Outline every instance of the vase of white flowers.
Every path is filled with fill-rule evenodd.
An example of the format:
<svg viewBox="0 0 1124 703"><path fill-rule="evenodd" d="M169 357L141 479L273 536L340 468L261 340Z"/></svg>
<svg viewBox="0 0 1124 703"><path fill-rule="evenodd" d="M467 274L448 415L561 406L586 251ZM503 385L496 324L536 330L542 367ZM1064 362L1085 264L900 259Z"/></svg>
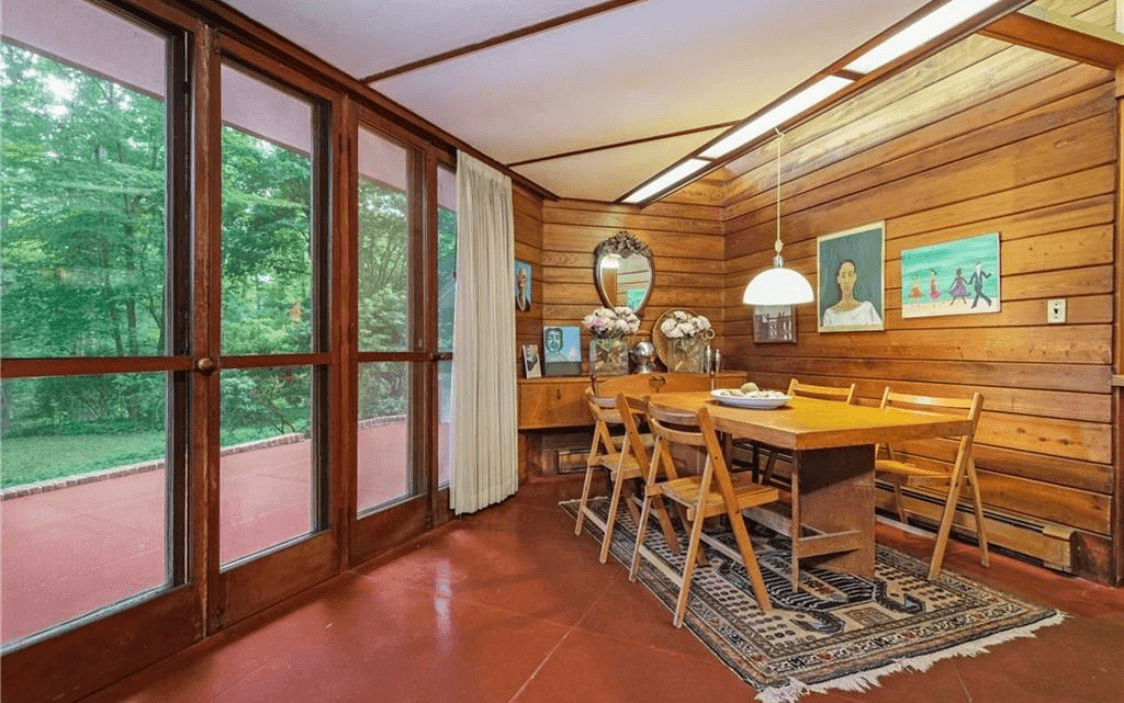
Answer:
<svg viewBox="0 0 1124 703"><path fill-rule="evenodd" d="M639 331L639 319L629 307L621 306L613 308L604 307L598 308L584 318L582 323L590 332L590 369L592 375L618 375L627 374L629 369L628 362L629 343L627 337Z"/></svg>
<svg viewBox="0 0 1124 703"><path fill-rule="evenodd" d="M715 334L707 317L682 310L674 310L664 316L659 324L659 330L668 342L666 363L669 371L702 372L704 368L707 347Z"/></svg>

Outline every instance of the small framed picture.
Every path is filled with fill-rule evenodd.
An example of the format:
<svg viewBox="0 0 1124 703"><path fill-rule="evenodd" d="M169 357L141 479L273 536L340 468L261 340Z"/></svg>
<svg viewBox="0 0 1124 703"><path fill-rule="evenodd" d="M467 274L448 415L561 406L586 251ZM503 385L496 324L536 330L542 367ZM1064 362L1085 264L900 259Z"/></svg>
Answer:
<svg viewBox="0 0 1124 703"><path fill-rule="evenodd" d="M515 306L517 311L522 312L526 312L531 309L532 297L532 269L531 264L515 259L514 266L515 296Z"/></svg>
<svg viewBox="0 0 1124 703"><path fill-rule="evenodd" d="M526 378L537 378L542 376L542 367L537 345L522 345L523 364Z"/></svg>
<svg viewBox="0 0 1124 703"><path fill-rule="evenodd" d="M550 326L544 328L544 338L543 371L545 376L582 375L582 367L581 329L576 326Z"/></svg>
<svg viewBox="0 0 1124 703"><path fill-rule="evenodd" d="M782 306L755 306L753 320L754 343L796 343L796 319L793 306L789 305Z"/></svg>

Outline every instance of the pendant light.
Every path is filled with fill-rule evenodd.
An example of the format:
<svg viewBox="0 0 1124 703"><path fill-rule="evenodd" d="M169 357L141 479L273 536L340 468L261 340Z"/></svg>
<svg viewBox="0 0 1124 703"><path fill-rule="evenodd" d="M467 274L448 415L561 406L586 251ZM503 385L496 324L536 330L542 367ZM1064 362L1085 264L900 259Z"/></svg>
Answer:
<svg viewBox="0 0 1124 703"><path fill-rule="evenodd" d="M765 306L798 305L813 302L814 298L813 291L809 283L799 272L785 267L781 254L782 246L780 227L781 142L784 136L779 130L775 130L778 136L777 141L776 217L776 238L774 246L776 254L773 260L774 267L757 274L748 284L743 295L743 303L748 305Z"/></svg>

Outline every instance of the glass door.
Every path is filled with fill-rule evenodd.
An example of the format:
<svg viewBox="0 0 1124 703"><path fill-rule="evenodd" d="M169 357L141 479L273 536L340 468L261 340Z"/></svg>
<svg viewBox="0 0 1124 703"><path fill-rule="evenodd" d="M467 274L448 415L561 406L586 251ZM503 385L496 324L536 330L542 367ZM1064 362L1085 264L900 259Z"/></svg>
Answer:
<svg viewBox="0 0 1124 703"><path fill-rule="evenodd" d="M332 524L330 471L338 445L331 436L331 384L335 382L331 330L331 278L330 97L306 90L299 78L236 44L222 43L218 70L219 124L211 123L216 139L212 170L220 190L219 220L206 244L207 325L211 331L198 364L210 377L207 416L211 504L208 564L217 590L208 604L211 628L222 627L336 572L337 537Z"/></svg>
<svg viewBox="0 0 1124 703"><path fill-rule="evenodd" d="M44 700L73 685L102 685L202 637L200 589L191 577L188 533L189 421L191 405L190 273L191 269L189 95L178 89L189 81L192 36L160 18L112 12L82 0L6 0L0 55L0 89L3 95L0 174L0 455L2 467L0 629L4 662L4 687ZM147 643L125 641L118 633L137 629L159 616L162 637ZM67 667L45 667L44 649L58 654Z"/></svg>
<svg viewBox="0 0 1124 703"><path fill-rule="evenodd" d="M351 538L351 558L354 562L400 543L432 526L443 510L438 504L439 454L438 430L441 404L438 389L438 253L435 244L439 221L436 203L438 155L418 140L361 110L357 114L353 193L355 218L353 250L357 273L356 299L351 312L357 334L352 377L355 381L354 457L349 463L355 470L354 500L350 512L356 522ZM451 287L447 303L452 306Z"/></svg>

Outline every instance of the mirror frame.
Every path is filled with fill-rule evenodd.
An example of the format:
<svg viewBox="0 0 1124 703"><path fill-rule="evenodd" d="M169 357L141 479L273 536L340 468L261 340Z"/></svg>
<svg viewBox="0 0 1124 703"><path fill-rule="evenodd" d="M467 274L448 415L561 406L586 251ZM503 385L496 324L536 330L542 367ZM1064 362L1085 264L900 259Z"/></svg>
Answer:
<svg viewBox="0 0 1124 703"><path fill-rule="evenodd" d="M638 316L651 298L655 282L655 271L653 258L651 250L648 246L626 230L620 230L616 234L600 243L594 251L593 276L595 285L603 304L608 307L615 307L616 305L602 285L599 269L603 258L611 253L625 258L635 255L646 258L651 274L651 280L647 291L643 299L633 311Z"/></svg>

